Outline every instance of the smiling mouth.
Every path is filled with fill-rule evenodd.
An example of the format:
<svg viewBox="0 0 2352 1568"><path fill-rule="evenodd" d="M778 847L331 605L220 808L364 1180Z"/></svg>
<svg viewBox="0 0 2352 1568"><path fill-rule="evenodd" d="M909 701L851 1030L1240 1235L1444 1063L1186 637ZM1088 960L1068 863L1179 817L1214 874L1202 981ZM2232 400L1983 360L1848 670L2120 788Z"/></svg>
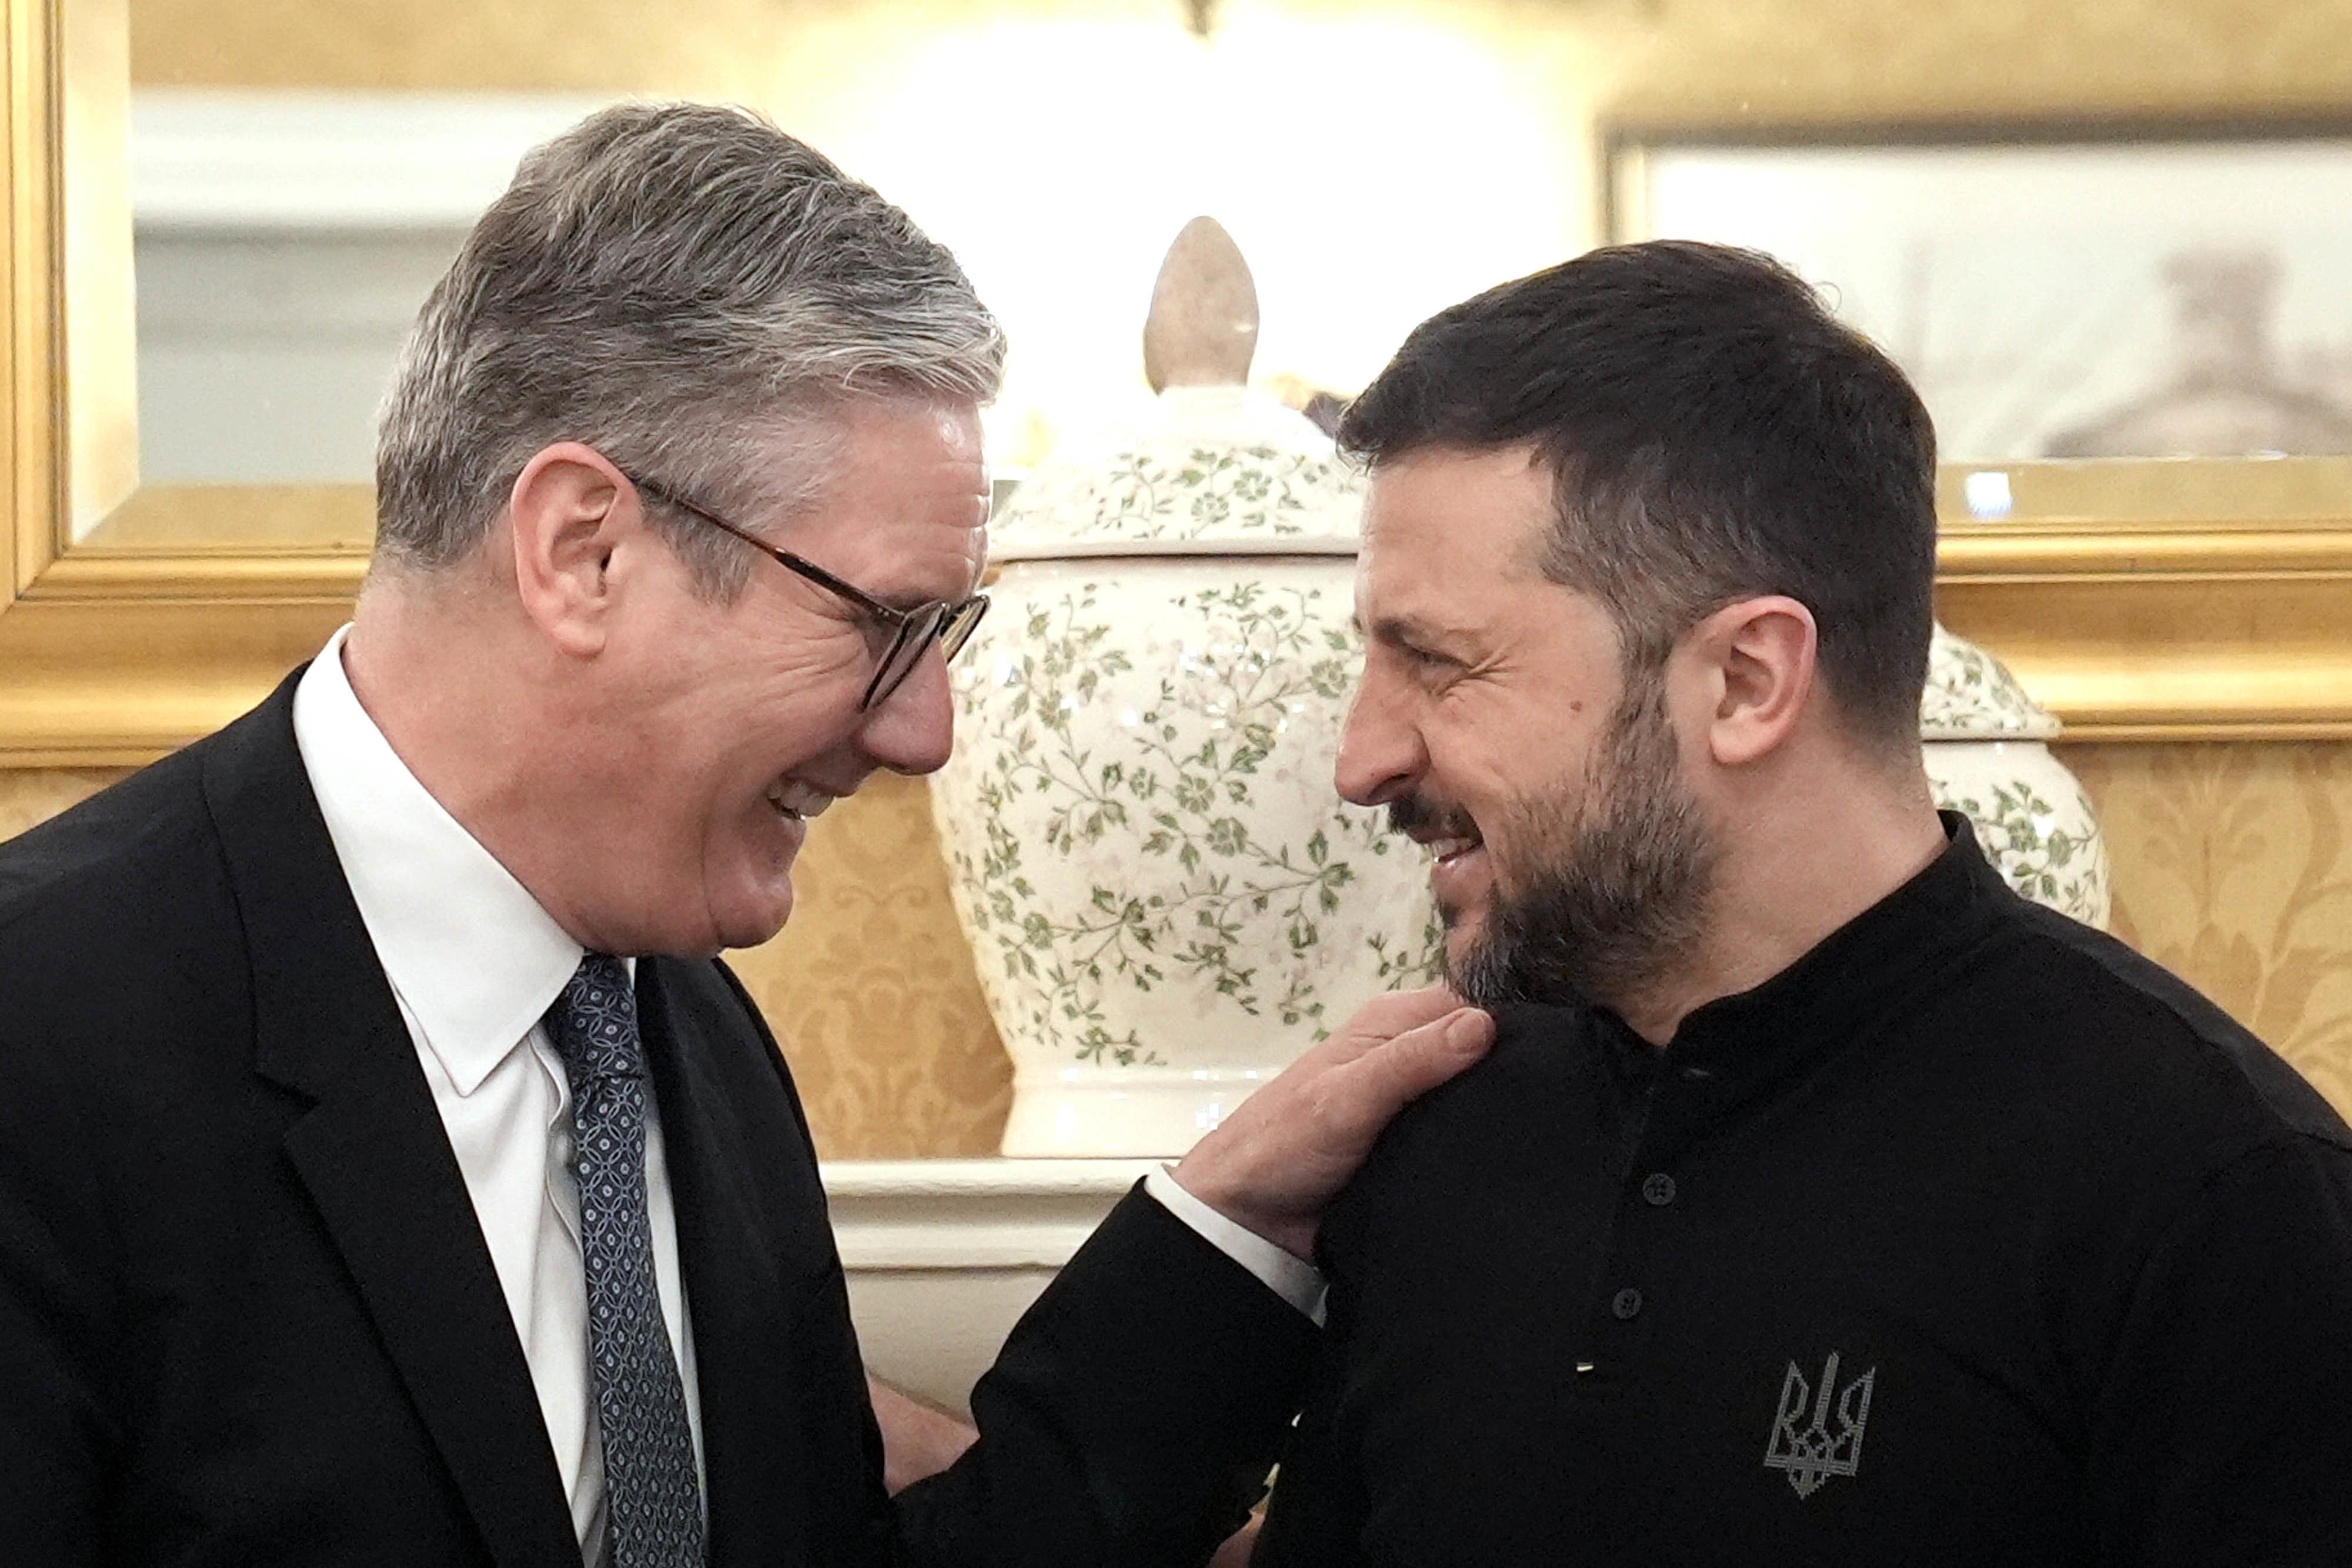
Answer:
<svg viewBox="0 0 2352 1568"><path fill-rule="evenodd" d="M1441 834L1433 840L1421 840L1421 846L1430 852L1430 859L1442 867L1454 867L1483 849L1486 849L1486 841L1473 832L1454 832L1454 834Z"/></svg>
<svg viewBox="0 0 2352 1568"><path fill-rule="evenodd" d="M1423 841L1423 845L1439 866L1452 866L1483 847L1483 840L1475 834L1440 837Z"/></svg>
<svg viewBox="0 0 2352 1568"><path fill-rule="evenodd" d="M767 802L779 816L787 820L805 821L822 814L837 797L792 779L780 779L770 788L765 796Z"/></svg>

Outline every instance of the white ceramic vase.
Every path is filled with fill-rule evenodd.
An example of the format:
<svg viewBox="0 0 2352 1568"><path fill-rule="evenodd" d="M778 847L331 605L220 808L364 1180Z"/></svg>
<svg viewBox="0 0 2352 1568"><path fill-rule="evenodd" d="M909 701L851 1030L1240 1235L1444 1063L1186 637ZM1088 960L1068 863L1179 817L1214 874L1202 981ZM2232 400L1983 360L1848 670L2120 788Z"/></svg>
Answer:
<svg viewBox="0 0 2352 1568"><path fill-rule="evenodd" d="M1927 768L1937 805L1967 814L1989 859L2017 891L2086 924L2104 928L2110 913L2109 869L2105 847L2086 793L2045 744L2060 733L2060 722L2035 704L1997 657L1937 626L1922 706L1922 733Z"/></svg>
<svg viewBox="0 0 2352 1568"><path fill-rule="evenodd" d="M1055 454L1017 492L993 529L994 606L957 669L958 747L932 792L958 906L992 1010L1015 1064L1014 1100L1003 1146L1007 1155L1118 1156L1179 1154L1367 996L1431 977L1438 936L1421 852L1385 831L1383 814L1339 801L1331 767L1361 647L1349 623L1361 486L1307 420L1240 387L1171 388L1150 429Z"/></svg>

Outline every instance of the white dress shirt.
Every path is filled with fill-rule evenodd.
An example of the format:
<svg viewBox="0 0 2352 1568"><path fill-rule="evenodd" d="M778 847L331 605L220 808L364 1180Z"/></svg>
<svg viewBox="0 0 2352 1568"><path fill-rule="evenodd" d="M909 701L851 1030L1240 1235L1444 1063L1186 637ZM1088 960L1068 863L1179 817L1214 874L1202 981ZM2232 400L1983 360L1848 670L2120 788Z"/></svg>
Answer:
<svg viewBox="0 0 2352 1568"><path fill-rule="evenodd" d="M425 790L359 704L341 659L345 630L337 632L299 681L291 716L299 750L349 886L405 1022L462 1174L528 1364L588 1568L608 1562L604 1475L593 1389L568 1075L541 1021L577 967L584 953L500 863ZM660 1308L681 1373L698 1472L702 1463L702 1437L690 1319L686 1309L662 1134L647 1082L646 1190ZM1316 1270L1219 1214L1155 1169L1146 1188L1172 1213L1300 1310L1321 1321L1323 1283Z"/></svg>

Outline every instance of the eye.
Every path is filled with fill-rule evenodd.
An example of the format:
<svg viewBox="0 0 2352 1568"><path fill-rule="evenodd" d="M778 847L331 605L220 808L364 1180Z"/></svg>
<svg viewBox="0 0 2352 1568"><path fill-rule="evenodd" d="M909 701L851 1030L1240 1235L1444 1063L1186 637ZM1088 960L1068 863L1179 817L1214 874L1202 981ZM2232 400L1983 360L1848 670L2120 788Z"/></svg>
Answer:
<svg viewBox="0 0 2352 1568"><path fill-rule="evenodd" d="M896 640L893 632L870 617L861 617L859 628L866 643L869 658L878 661L887 658L893 648Z"/></svg>
<svg viewBox="0 0 2352 1568"><path fill-rule="evenodd" d="M1459 667L1459 662L1449 656L1410 643L1400 643L1400 651L1407 662L1418 669L1434 671Z"/></svg>

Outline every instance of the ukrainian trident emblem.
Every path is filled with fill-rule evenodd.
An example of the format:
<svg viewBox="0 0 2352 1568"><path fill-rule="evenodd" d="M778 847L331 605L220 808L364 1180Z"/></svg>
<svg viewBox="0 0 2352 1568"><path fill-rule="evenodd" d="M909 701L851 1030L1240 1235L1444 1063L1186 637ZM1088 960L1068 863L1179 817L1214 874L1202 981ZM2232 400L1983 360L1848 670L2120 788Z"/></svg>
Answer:
<svg viewBox="0 0 2352 1568"><path fill-rule="evenodd" d="M1832 1476L1852 1477L1857 1472L1876 1367L1840 1388L1837 1381L1840 1354L1830 1353L1818 1385L1810 1385L1795 1362L1789 1364L1780 1396L1779 1409L1762 1464L1783 1471L1799 1497L1808 1497ZM1838 1428L1830 1430L1832 1413Z"/></svg>

